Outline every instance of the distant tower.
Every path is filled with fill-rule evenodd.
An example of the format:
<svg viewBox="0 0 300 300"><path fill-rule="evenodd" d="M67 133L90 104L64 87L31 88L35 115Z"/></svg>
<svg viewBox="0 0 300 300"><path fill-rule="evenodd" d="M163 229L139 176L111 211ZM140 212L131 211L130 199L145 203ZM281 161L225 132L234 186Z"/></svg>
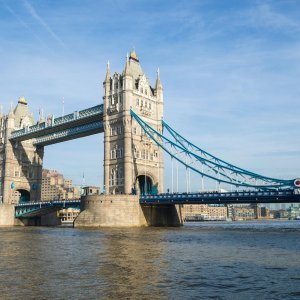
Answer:
<svg viewBox="0 0 300 300"><path fill-rule="evenodd" d="M126 63L125 68L122 74L114 73L111 77L109 63L107 69L105 80L103 84L104 88L104 112L103 116L104 124L104 181L106 194L129 194L135 191L138 193L153 193L163 191L163 155L162 151L149 137L145 135L140 126L132 118L130 114L130 107L157 131L162 132L162 126L161 122L163 115L163 89L158 70L155 88L151 87L148 79L142 70L139 60L134 50L126 58Z"/></svg>
<svg viewBox="0 0 300 300"><path fill-rule="evenodd" d="M31 112L30 112L25 98L21 96L15 109L11 107L8 115L4 115L0 114L0 200L5 203L12 204L29 201L36 201L40 200L41 191L42 169L42 163L44 150L43 147L36 147L32 144L32 140L20 142L11 143L9 139L11 132L16 129L26 128L26 127L34 124L34 121Z"/></svg>

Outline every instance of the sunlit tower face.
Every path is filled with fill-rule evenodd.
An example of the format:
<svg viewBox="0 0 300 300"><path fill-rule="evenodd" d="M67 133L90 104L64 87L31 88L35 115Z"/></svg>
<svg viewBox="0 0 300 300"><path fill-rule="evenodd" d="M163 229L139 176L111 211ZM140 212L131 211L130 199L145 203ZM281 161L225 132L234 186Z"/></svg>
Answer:
<svg viewBox="0 0 300 300"><path fill-rule="evenodd" d="M148 79L142 69L138 57L133 50L126 59L126 63L122 74L115 73L111 76L109 66L108 67L104 83L104 133L105 139L104 176L106 193L113 194L122 193L129 194L133 192L142 193L163 192L163 154L161 149L150 140L146 135L136 121L131 118L130 109L132 109L150 124L158 130L162 132L162 126L161 122L163 114L163 90L158 71L155 87L151 86Z"/></svg>

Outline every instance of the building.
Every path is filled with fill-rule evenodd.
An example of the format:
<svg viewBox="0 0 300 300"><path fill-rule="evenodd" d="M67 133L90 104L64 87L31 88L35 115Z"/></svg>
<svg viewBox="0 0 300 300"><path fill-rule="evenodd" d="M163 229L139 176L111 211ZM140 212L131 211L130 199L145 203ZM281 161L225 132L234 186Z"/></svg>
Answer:
<svg viewBox="0 0 300 300"><path fill-rule="evenodd" d="M33 125L35 122L33 116L28 107L27 101L24 97L20 97L15 109L11 106L8 114L5 116L0 108L0 201L9 204L15 204L20 202L37 201L40 199L41 192L42 170L42 164L44 152L44 147L35 147L33 144L33 140L28 140L12 144L8 139L12 130L23 129L25 132L27 127Z"/></svg>
<svg viewBox="0 0 300 300"><path fill-rule="evenodd" d="M292 220L297 220L295 219L299 220L300 218L300 205L293 204L292 203L290 207L289 207L287 211L288 213L288 218Z"/></svg>
<svg viewBox="0 0 300 300"><path fill-rule="evenodd" d="M72 180L66 179L59 173L55 170L50 170L44 169L42 172L42 178L41 199L42 201L61 200L76 199L80 199L81 193L79 188L73 186Z"/></svg>
<svg viewBox="0 0 300 300"><path fill-rule="evenodd" d="M203 204L194 204L192 205L183 205L182 213L183 215L184 220L189 221L193 221L212 220L226 220L227 218L227 208L225 205Z"/></svg>
<svg viewBox="0 0 300 300"><path fill-rule="evenodd" d="M58 211L57 215L61 220L62 224L73 224L74 221L78 215L79 215L80 211L79 209L71 208L66 208L68 209L63 209L59 211Z"/></svg>
<svg viewBox="0 0 300 300"><path fill-rule="evenodd" d="M270 209L266 207L261 207L261 217L266 218L271 218L270 211Z"/></svg>
<svg viewBox="0 0 300 300"><path fill-rule="evenodd" d="M100 193L100 188L95 186L86 186L82 188L82 193L84 196L93 195L99 195Z"/></svg>
<svg viewBox="0 0 300 300"><path fill-rule="evenodd" d="M106 194L123 194L140 193L145 194L150 193L163 192L163 150L152 141L144 132L138 123L131 117L130 110L131 109L141 116L145 121L159 132L162 132L162 126L161 122L163 115L163 90L158 70L155 86L151 86L148 79L142 70L139 59L134 50L126 59L125 67L122 73L118 73L110 74L110 69L108 63L106 76L103 84L104 90L104 101L103 123L105 124L104 131L104 181Z"/></svg>
<svg viewBox="0 0 300 300"><path fill-rule="evenodd" d="M232 211L231 216L232 214L232 219L236 221L239 220L252 220L256 218L255 210L256 209L250 206L232 206L231 209Z"/></svg>

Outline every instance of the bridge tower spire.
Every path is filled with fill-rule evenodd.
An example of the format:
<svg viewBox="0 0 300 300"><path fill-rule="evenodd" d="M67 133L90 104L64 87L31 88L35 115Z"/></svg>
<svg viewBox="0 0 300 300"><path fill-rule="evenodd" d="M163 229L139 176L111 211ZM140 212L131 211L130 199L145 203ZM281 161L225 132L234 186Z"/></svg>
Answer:
<svg viewBox="0 0 300 300"><path fill-rule="evenodd" d="M158 130L162 131L161 121L163 113L163 91L159 75L154 88L150 85L149 80L146 76L141 67L140 61L135 51L131 51L127 56L124 70L122 74L114 73L111 77L107 72L105 80L103 83L104 91L104 111L103 115L104 127L104 182L106 194L129 194L137 192L143 194L159 192L163 192L163 154L161 149L157 146L146 136L141 128L135 120L132 120L130 113L131 108L139 115Z"/></svg>

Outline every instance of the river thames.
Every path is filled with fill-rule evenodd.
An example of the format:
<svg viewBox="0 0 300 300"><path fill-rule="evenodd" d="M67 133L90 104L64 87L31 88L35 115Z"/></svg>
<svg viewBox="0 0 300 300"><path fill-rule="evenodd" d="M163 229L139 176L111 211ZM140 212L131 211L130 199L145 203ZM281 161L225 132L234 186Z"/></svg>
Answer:
<svg viewBox="0 0 300 300"><path fill-rule="evenodd" d="M155 228L101 229L94 230L52 227L14 227L0 228L0 299L7 299L219 299L300 299L300 221L271 222L251 222L189 223L180 228Z"/></svg>

